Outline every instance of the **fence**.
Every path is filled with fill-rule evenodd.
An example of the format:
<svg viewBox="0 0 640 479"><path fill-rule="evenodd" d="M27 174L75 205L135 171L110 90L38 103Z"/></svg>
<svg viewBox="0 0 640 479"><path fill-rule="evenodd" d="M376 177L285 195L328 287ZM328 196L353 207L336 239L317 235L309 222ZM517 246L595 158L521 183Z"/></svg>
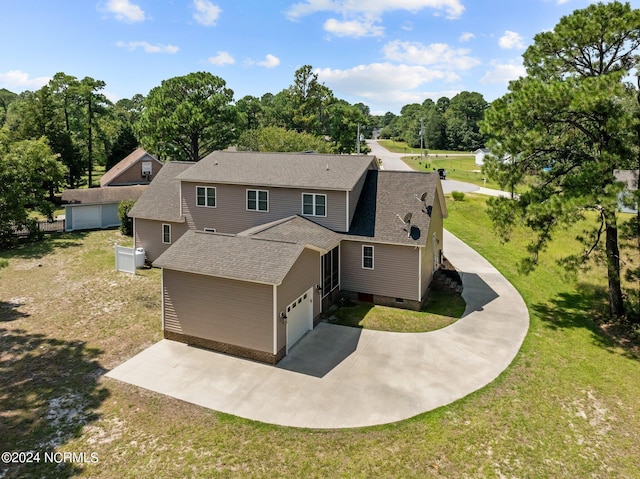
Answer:
<svg viewBox="0 0 640 479"><path fill-rule="evenodd" d="M44 220L36 222L37 231L42 233L65 232L65 221L66 220L62 219L50 221ZM22 227L24 228L14 230L13 235L21 237L28 236L33 233L26 227Z"/></svg>
<svg viewBox="0 0 640 479"><path fill-rule="evenodd" d="M115 256L116 270L135 274L137 268L143 267L145 262L145 253L143 248L132 248L115 245Z"/></svg>

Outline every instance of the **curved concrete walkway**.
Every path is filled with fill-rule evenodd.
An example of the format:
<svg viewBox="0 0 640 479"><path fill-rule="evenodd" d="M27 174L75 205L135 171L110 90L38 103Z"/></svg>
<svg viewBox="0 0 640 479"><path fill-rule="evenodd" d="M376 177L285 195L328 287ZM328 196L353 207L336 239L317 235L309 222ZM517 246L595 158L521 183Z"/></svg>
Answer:
<svg viewBox="0 0 640 479"><path fill-rule="evenodd" d="M341 428L367 426L399 421L450 403L490 383L509 365L517 353L527 332L529 321L527 308L515 288L489 263L458 239L445 230L444 243L446 257L461 271L467 307L463 317L451 326L434 332L414 334L371 331L322 323L303 338L277 366L265 365L165 340L156 344L109 372L107 376L209 408L258 421L288 426L316 428Z"/></svg>

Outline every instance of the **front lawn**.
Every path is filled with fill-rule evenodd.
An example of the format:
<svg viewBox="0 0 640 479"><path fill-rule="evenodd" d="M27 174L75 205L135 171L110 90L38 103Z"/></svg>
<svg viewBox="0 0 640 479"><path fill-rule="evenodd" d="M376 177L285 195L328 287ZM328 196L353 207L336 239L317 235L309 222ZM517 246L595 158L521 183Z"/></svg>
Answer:
<svg viewBox="0 0 640 479"><path fill-rule="evenodd" d="M534 274L520 277L514 265L528 236L517 231L511 243L501 244L487 222L484 198L468 194L463 202L450 202L446 228L478 250L506 275L523 296L530 310L531 328L514 363L492 384L452 404L395 424L350 430L310 430L273 426L223 414L105 378L102 374L161 338L160 277L158 270L145 270L134 276L114 271L113 244L125 240L116 230L64 234L0 255L9 264L0 271L0 451L56 451L96 453L98 462L0 466L0 477L91 478L174 478L179 477L278 478L501 478L640 478L640 415L637 410L640 393L640 360L629 350L619 346L590 321L599 312L592 299L600 297L606 278L597 270L579 280L565 277L555 260L571 243L574 230L554 241Z"/></svg>

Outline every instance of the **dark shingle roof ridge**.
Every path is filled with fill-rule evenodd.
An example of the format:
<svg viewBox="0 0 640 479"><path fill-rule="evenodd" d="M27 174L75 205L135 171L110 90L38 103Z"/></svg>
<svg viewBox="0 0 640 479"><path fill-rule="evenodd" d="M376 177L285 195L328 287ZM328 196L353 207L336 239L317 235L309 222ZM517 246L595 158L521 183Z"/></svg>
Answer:
<svg viewBox="0 0 640 479"><path fill-rule="evenodd" d="M294 245L301 244L300 242L296 241L287 240L270 238L252 237L249 237L250 240L261 241L271 242L276 243L280 243Z"/></svg>

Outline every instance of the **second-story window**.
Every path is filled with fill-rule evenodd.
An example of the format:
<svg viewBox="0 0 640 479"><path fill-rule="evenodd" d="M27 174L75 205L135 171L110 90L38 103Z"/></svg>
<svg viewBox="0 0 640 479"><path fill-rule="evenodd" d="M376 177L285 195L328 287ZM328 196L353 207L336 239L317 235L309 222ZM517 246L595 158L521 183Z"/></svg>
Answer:
<svg viewBox="0 0 640 479"><path fill-rule="evenodd" d="M269 207L268 202L268 191L264 190L247 190L247 210L258 211L268 211Z"/></svg>
<svg viewBox="0 0 640 479"><path fill-rule="evenodd" d="M196 202L197 206L208 207L216 207L216 187L212 187L196 186Z"/></svg>
<svg viewBox="0 0 640 479"><path fill-rule="evenodd" d="M302 198L302 214L305 216L326 216L326 210L327 198L325 194L319 194L303 193Z"/></svg>

